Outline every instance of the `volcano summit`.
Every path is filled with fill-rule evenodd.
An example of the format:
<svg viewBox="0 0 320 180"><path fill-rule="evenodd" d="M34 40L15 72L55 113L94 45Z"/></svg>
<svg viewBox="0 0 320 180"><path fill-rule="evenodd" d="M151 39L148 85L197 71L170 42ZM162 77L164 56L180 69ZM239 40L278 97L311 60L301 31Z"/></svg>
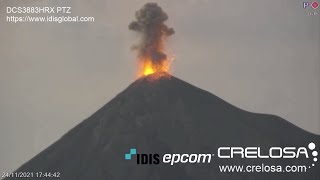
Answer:
<svg viewBox="0 0 320 180"><path fill-rule="evenodd" d="M16 172L61 172L61 179L70 180L136 180L181 179L185 180L198 179L267 179L306 179L311 180L319 178L320 173L318 161L314 167L309 168L313 162L311 153L309 159L300 157L292 159L277 158L273 159L250 159L238 157L230 159L221 159L217 157L217 148L222 147L259 147L265 150L273 146L280 147L301 147L306 146L311 142L315 143L319 153L319 136L305 131L283 119L273 115L251 113L240 109L226 102L218 97L167 74L155 80L156 73L142 78L135 81L126 89L95 113L72 129L56 142L28 162L21 166ZM188 154L197 153L214 153L210 164L192 164L188 163L171 166L163 163L138 165L135 160L135 153L156 154L162 155L167 154L184 153ZM304 165L308 167L307 172L293 173L282 172L282 173L219 172L219 165L262 165ZM132 151L133 160L126 160L124 156L133 147L137 152Z"/></svg>

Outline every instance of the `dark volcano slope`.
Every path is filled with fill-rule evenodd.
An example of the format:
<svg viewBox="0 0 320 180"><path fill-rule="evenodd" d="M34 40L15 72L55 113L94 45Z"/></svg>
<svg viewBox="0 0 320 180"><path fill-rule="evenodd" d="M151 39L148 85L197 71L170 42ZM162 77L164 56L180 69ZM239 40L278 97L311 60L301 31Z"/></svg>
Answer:
<svg viewBox="0 0 320 180"><path fill-rule="evenodd" d="M216 96L169 75L160 78L155 81L152 75L137 80L102 108L67 133L59 140L18 169L17 172L61 172L61 179L70 180L157 180L164 179L168 180L175 179L179 180L230 179L250 179L254 180L265 179L303 179L307 180L320 179L319 162L305 173L223 173L219 171L218 165L259 165L263 163L269 165L304 165L309 166L313 163L311 154L311 159L300 158L291 160L279 159L242 159L238 157L233 159L219 159L216 155L209 164L176 164L172 166L168 164L150 165L136 165L135 157L130 161L124 159L124 154L129 152L129 148L136 148L138 153L152 154L177 153L209 153L217 154L218 147L222 146L259 147L268 151L271 146L286 146L305 147L311 142L315 142L319 153L319 136L310 133L301 129L279 117L272 115L250 113L235 107Z"/></svg>

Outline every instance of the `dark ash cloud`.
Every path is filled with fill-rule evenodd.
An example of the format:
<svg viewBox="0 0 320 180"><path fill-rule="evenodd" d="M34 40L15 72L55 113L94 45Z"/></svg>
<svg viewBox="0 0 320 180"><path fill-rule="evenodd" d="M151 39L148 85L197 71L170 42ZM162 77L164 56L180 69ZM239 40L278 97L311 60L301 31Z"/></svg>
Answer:
<svg viewBox="0 0 320 180"><path fill-rule="evenodd" d="M166 59L166 55L163 51L163 43L166 38L174 33L174 29L170 28L163 23L168 19L168 16L157 3L146 3L142 8L135 13L136 21L131 22L129 25L129 29L140 33L142 37L139 43L132 48L138 51L138 55L140 60L151 60L153 64L157 65L158 64L162 64Z"/></svg>

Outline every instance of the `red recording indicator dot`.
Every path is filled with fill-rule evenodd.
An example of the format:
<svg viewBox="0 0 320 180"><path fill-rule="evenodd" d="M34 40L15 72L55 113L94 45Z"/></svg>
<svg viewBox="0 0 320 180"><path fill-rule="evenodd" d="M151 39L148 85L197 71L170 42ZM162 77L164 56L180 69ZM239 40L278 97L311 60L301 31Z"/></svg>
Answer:
<svg viewBox="0 0 320 180"><path fill-rule="evenodd" d="M311 6L313 7L311 8L317 9L319 7L319 3L315 1L313 2L312 2Z"/></svg>

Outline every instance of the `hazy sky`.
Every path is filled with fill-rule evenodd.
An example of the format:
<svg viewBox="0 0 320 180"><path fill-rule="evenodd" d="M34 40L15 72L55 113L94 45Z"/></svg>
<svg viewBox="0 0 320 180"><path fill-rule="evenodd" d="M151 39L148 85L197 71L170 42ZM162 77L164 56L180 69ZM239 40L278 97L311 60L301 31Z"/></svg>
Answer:
<svg viewBox="0 0 320 180"><path fill-rule="evenodd" d="M135 80L135 52L130 51L130 47L137 39L134 32L128 31L128 25L134 18L134 13L147 1L137 0L32 0L28 1L14 0L0 0L0 7L0 138L0 172L12 171L58 139L71 128L93 113ZM158 0L159 4L169 15L168 25L174 28L176 32L169 41L169 53L176 57L172 67L172 74L220 97L234 105L249 111L274 114L282 117L305 130L320 134L320 46L319 15L307 16L308 10L303 9L301 0L283 0L279 1L259 0L254 1L250 0L225 1L217 0ZM74 15L95 17L95 23L68 23L62 24L44 23L40 24L26 23L15 24L5 22L6 16L5 7L18 5L42 6L47 5L72 6Z"/></svg>

